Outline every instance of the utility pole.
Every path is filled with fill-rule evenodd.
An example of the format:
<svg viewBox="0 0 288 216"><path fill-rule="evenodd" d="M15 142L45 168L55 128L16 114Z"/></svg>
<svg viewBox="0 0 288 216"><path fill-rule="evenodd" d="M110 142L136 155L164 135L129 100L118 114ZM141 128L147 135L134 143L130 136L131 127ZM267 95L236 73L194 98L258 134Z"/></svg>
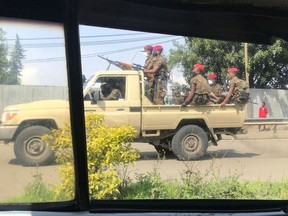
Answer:
<svg viewBox="0 0 288 216"><path fill-rule="evenodd" d="M248 44L246 43L244 43L244 49L245 63L245 71L246 81L248 85L248 87L250 87L249 82L249 78L248 63Z"/></svg>
<svg viewBox="0 0 288 216"><path fill-rule="evenodd" d="M248 44L246 43L244 43L244 50L245 66L245 72L246 81L249 89L250 86L249 83L249 78L248 63ZM249 102L246 107L246 113L247 111L246 117L250 118L251 117L250 114L251 106L250 108L251 104Z"/></svg>

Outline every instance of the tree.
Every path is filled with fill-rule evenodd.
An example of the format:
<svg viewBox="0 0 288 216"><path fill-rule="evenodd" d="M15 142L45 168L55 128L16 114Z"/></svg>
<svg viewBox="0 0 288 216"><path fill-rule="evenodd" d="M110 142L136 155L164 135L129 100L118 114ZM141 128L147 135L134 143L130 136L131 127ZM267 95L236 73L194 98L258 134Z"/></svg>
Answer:
<svg viewBox="0 0 288 216"><path fill-rule="evenodd" d="M187 88L188 88L190 87L186 84L181 84L177 82L173 82L170 86L171 90L173 90L177 88L178 88L180 91L185 92Z"/></svg>
<svg viewBox="0 0 288 216"><path fill-rule="evenodd" d="M8 71L9 63L7 58L8 54L8 45L6 41L5 36L6 33L0 28L0 84L2 84L6 82Z"/></svg>
<svg viewBox="0 0 288 216"><path fill-rule="evenodd" d="M16 39L14 47L11 53L11 58L9 64L9 69L8 73L9 79L6 81L9 81L5 84L20 84L21 82L22 81L18 78L21 76L21 71L23 68L22 60L24 57L24 51L21 44L17 33L16 38Z"/></svg>
<svg viewBox="0 0 288 216"><path fill-rule="evenodd" d="M189 83L192 66L196 63L201 63L205 65L205 72L214 72L218 74L219 80L220 82L224 83L226 72L228 67L235 66L239 68L240 72L240 78L245 79L244 48L243 43L224 41L211 40L198 38L186 38L185 44L181 45L175 42L176 49L170 50L169 63L173 66L181 66L183 69L183 75L187 82ZM288 64L288 44L282 40L278 40L272 45L250 44L248 45L249 57L249 83L251 88L287 88L288 74L287 66Z"/></svg>

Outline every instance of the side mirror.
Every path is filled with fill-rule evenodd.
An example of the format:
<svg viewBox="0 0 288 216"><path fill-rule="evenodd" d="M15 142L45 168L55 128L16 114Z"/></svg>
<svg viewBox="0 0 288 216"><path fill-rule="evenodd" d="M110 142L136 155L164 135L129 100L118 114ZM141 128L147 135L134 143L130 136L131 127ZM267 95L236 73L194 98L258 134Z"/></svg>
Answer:
<svg viewBox="0 0 288 216"><path fill-rule="evenodd" d="M97 101L101 100L100 99L100 90L98 89L93 92L91 92L91 96L92 100L91 98L91 104L97 104Z"/></svg>

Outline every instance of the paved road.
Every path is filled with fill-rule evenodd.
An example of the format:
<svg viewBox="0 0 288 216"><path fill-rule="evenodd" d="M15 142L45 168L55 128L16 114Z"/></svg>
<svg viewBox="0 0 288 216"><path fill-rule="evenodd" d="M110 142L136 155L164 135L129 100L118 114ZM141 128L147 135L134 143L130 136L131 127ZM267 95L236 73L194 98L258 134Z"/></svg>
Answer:
<svg viewBox="0 0 288 216"><path fill-rule="evenodd" d="M232 173L236 173L241 174L241 178L253 180L263 179L279 180L285 176L288 176L288 139L256 139L252 140L246 137L242 140L222 140L218 147L209 147L207 155L201 161L191 162L185 162L179 161L174 158L168 158L165 160L159 160L157 155L153 147L147 144L139 143L133 145L141 150L141 157L137 162L135 166L130 166L128 171L129 175L133 177L137 173L153 172L155 170L159 171L164 178L180 178L181 174L187 169L200 170L204 172L210 173L219 171L222 176ZM0 142L0 168L1 172L0 179L0 201L17 195L21 193L25 185L32 181L32 177L37 173L41 173L45 182L49 184L57 184L60 180L57 170L57 164L41 167L25 167L18 163L13 152L13 145L5 145Z"/></svg>

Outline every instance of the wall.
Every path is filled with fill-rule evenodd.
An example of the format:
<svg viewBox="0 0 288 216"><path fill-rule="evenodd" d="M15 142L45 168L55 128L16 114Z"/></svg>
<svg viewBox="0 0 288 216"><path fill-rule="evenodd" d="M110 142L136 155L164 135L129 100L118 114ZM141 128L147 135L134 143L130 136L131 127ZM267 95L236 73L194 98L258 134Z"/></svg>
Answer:
<svg viewBox="0 0 288 216"><path fill-rule="evenodd" d="M16 104L24 103L41 100L54 99L62 99L67 100L68 98L68 88L66 87L50 86L35 86L15 85L0 85L0 119L5 106Z"/></svg>
<svg viewBox="0 0 288 216"><path fill-rule="evenodd" d="M249 103L247 109L247 118L258 118L258 110L261 105L263 100L265 102L268 109L268 118L281 119L287 119L288 117L288 90L268 89L250 89L250 95L251 101L254 103ZM258 104L253 104L256 103Z"/></svg>

